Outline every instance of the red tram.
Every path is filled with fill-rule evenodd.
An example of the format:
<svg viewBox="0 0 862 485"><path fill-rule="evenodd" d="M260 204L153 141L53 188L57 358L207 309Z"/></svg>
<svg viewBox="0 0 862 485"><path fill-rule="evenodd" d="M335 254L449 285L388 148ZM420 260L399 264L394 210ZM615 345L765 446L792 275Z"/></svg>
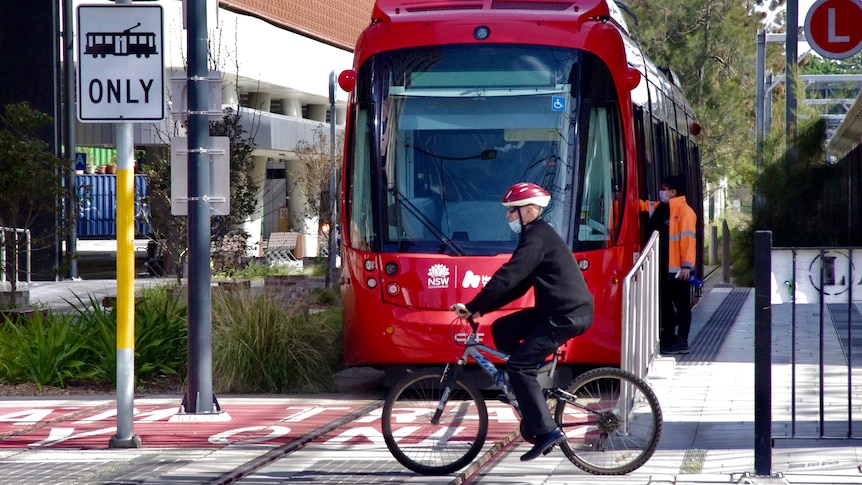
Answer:
<svg viewBox="0 0 862 485"><path fill-rule="evenodd" d="M595 325L563 349L563 363L574 365L619 365L621 349L621 285L646 240L646 216L638 212L638 199L657 199L660 179L681 173L688 183L688 201L702 219L702 185L696 136L700 129L673 73L649 62L629 35L625 17L616 3L605 0L376 0L371 23L357 40L353 69L339 75L339 85L349 93L342 189L342 292L345 363L350 366L380 366L392 372L411 366L449 362L459 353L459 336L449 305L470 300L516 247L517 237L507 226L501 197L514 182L536 182L553 195L543 217L568 241L595 298ZM498 315L533 304L531 292L483 320L485 338L490 341L488 326Z"/></svg>

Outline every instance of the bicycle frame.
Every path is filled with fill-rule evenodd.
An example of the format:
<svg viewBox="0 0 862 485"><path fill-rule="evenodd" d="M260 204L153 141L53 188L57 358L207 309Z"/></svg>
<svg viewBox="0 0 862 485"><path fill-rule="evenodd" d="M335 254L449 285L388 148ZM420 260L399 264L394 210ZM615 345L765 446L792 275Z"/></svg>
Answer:
<svg viewBox="0 0 862 485"><path fill-rule="evenodd" d="M484 354L490 355L504 361L508 361L510 357L507 353L488 346L480 342L477 335L478 324L469 316L467 320L471 327L472 331L468 336L465 343L465 348L460 357L455 364L447 364L441 381L447 390L441 398L437 410L432 418L432 422L437 423L449 397L448 390L451 386L451 382L457 377L459 371L452 372L453 368L460 370L472 358L483 370L488 376L494 380L504 393L509 394L508 382L505 378L505 370L497 370L496 366ZM594 415L599 414L578 402L575 397L564 389L556 387L549 390L547 395L563 400L576 407ZM629 403L632 398L630 389L627 387L621 390L621 415L626 416L630 407ZM556 356L550 361L551 368L547 371L550 378L554 374L557 360ZM625 434L627 426L627 419L620 424ZM519 406L513 404L514 409L520 414Z"/></svg>
<svg viewBox="0 0 862 485"><path fill-rule="evenodd" d="M488 354L504 361L508 361L509 357L507 353L497 350L479 342L475 329L468 337L466 342L464 351L456 363L457 366L461 367L467 363L471 357L486 373L486 374L500 384L502 380L502 373L505 371L498 371L496 367L484 354Z"/></svg>

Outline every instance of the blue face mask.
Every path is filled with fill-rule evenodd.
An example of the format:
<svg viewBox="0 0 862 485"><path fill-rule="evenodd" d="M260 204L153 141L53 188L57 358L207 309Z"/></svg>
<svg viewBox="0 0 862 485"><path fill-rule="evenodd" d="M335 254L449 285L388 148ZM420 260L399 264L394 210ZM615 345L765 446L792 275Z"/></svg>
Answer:
<svg viewBox="0 0 862 485"><path fill-rule="evenodd" d="M521 233L522 227L520 220L514 220L512 221L508 221L508 224L511 230L517 234Z"/></svg>
<svg viewBox="0 0 862 485"><path fill-rule="evenodd" d="M669 199L668 191L662 189L659 193L659 198L662 203L668 203Z"/></svg>

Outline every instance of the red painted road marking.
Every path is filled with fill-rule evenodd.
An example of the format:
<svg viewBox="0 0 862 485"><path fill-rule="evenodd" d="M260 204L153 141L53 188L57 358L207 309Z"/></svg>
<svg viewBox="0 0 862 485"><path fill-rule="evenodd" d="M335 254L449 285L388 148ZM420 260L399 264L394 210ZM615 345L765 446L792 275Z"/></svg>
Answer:
<svg viewBox="0 0 862 485"><path fill-rule="evenodd" d="M365 405L366 401L275 400L257 399L231 403L226 401L221 406L230 416L230 420L192 422L177 420L178 405L165 400L158 402L139 400L135 405L133 432L140 437L145 448L217 448L232 444L262 444L276 446L296 439ZM116 408L94 409L92 413L87 413L88 406L58 406L56 401L37 402L29 401L22 407L15 407L16 403L0 403L0 436L8 436L0 441L0 448L53 448L102 449L107 447L109 439L116 433ZM75 415L74 420L53 421L70 414Z"/></svg>
<svg viewBox="0 0 862 485"><path fill-rule="evenodd" d="M228 421L183 422L177 415L179 405L168 400L138 400L135 407L133 432L140 437L145 448L217 448L233 444L278 446L300 438L366 405L367 401L332 400L326 401L295 399L260 399L223 403L223 409L231 416ZM107 449L109 439L116 434L116 407L104 407L104 401L90 405L60 405L55 401L29 401L25 403L0 402L0 436L7 436L0 441L0 448L40 448ZM383 445L383 440L380 426L380 408L367 415L345 425L323 437L321 441L344 445L370 444ZM511 407L500 403L488 402L489 421L488 442L500 439L516 428L519 421ZM63 416L75 416L64 420Z"/></svg>

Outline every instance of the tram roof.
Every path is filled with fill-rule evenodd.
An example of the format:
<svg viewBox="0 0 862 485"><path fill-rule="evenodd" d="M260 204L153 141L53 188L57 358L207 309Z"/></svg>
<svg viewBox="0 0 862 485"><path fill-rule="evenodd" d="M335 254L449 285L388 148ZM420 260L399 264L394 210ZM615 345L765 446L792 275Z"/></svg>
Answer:
<svg viewBox="0 0 862 485"><path fill-rule="evenodd" d="M473 11L480 10L512 13L517 11L530 12L536 16L538 11L549 15L554 12L568 12L582 15L587 12L601 14L602 11L611 18L625 30L628 31L626 22L620 9L615 2L607 0L522 0L515 1L505 0L376 0L371 19L382 20L390 20L400 15L402 9L407 13L434 13Z"/></svg>

